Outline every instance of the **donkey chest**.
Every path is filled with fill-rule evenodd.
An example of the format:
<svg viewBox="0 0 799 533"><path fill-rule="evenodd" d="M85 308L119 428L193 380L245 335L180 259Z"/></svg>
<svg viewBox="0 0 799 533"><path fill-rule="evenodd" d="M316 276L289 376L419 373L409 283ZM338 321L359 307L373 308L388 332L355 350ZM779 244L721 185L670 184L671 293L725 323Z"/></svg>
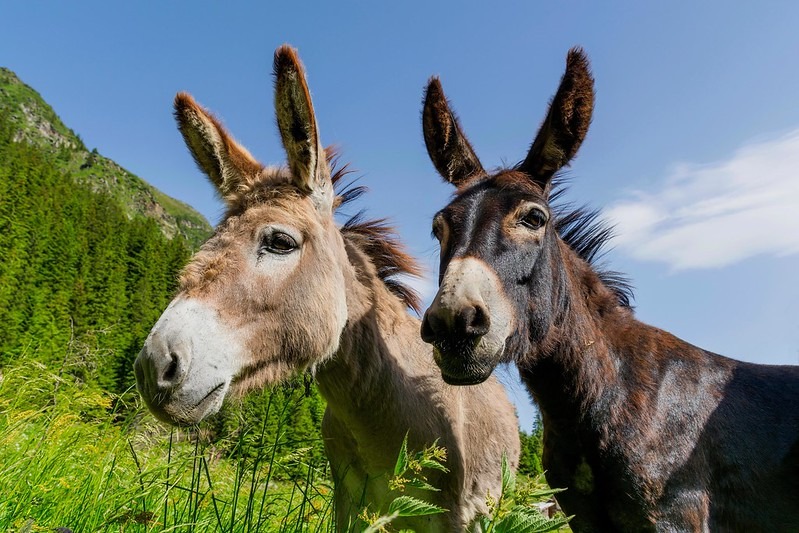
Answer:
<svg viewBox="0 0 799 533"><path fill-rule="evenodd" d="M680 417L655 410L650 417L636 419L647 423L633 424L605 418L602 424L574 424L569 431L563 426L552 431L545 430L545 445L544 466L551 486L567 488L558 498L566 513L577 515L574 531L604 531L608 530L641 531L655 530L656 524L672 513L680 515L679 522L690 529L695 525L701 530L701 524L706 523L708 506L706 488L699 469L694 472L692 453L699 437L702 415L693 423L687 423Z"/></svg>
<svg viewBox="0 0 799 533"><path fill-rule="evenodd" d="M649 500L645 497L644 482L621 461L604 456L595 443L588 443L575 432L570 435L554 435L545 431L543 464L549 486L565 488L565 492L558 494L557 499L567 515L575 515L570 527L576 532L621 530L626 531L650 531L653 525L650 518L653 509Z"/></svg>

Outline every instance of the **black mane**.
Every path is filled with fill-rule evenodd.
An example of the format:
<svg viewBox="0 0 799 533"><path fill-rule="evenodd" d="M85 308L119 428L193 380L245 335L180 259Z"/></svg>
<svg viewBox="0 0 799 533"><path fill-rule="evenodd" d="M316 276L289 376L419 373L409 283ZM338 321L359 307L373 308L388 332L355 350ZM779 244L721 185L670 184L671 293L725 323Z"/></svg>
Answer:
<svg viewBox="0 0 799 533"><path fill-rule="evenodd" d="M555 228L563 241L581 258L589 264L597 274L604 285L614 293L620 306L632 308L631 302L634 298L634 291L629 279L625 274L607 269L601 260L607 250L605 248L614 235L614 227L606 221L602 219L600 210L582 206L576 206L571 203L557 204L558 200L564 195L568 188L566 178L559 176L553 182L553 189L548 200L553 203L553 211Z"/></svg>

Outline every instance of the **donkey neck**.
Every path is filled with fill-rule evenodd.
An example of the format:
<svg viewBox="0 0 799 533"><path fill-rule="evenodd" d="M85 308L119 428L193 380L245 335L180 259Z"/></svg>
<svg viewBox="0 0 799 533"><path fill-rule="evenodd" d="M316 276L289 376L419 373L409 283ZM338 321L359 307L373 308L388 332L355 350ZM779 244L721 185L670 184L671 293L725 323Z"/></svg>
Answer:
<svg viewBox="0 0 799 533"><path fill-rule="evenodd" d="M559 253L563 266L554 299L557 303L554 323L542 341L533 346L520 361L521 374L545 415L565 415L572 420L590 410L618 385L622 363L619 356L626 348L618 345L618 331L648 327L634 319L630 309L619 304L615 294L603 284L596 272L564 243L559 240Z"/></svg>
<svg viewBox="0 0 799 533"><path fill-rule="evenodd" d="M318 385L333 415L347 426L357 440L359 432L366 438L380 431L395 432L401 437L418 420L414 420L416 398L428 387L432 387L429 378L436 375L429 348L419 337L419 322L410 316L403 305L387 288L364 253L348 242L346 246L349 263L346 267L348 322L341 334L339 348L332 358L318 368L316 374Z"/></svg>
<svg viewBox="0 0 799 533"><path fill-rule="evenodd" d="M724 379L734 361L706 352L664 331L638 321L630 308L620 304L616 294L604 285L595 271L564 244L560 243L564 269L560 290L565 291L555 324L539 347L530 351L520 362L521 374L540 406L544 417L562 421L565 426L589 418L593 425L601 428L629 422L628 416L650 416L657 405L659 386L667 373L715 376L709 380Z"/></svg>

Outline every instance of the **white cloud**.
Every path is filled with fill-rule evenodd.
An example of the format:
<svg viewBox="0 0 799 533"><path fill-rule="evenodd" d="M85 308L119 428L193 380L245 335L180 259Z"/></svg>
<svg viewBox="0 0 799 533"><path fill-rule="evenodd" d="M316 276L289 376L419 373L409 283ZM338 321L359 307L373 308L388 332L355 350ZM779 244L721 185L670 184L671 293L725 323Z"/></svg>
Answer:
<svg viewBox="0 0 799 533"><path fill-rule="evenodd" d="M605 214L616 226L615 246L637 259L663 262L678 270L723 267L759 254L782 256L799 253L799 129L776 139L749 144L741 148L727 160L705 165L681 164L653 191L636 191L607 209Z"/></svg>

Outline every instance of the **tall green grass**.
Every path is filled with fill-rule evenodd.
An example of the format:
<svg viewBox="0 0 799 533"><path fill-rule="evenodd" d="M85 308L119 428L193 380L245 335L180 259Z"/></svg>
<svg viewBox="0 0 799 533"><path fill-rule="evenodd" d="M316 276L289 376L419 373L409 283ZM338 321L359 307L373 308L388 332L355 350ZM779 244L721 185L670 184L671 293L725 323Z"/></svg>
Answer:
<svg viewBox="0 0 799 533"><path fill-rule="evenodd" d="M119 397L85 386L68 371L55 372L27 357L10 368L4 369L0 381L0 531L51 531L63 527L75 532L106 531L213 531L236 532L263 531L332 531L332 488L327 479L326 465L306 463L306 448L282 455L276 453L283 435L280 426L270 439L264 427L240 430L232 447L254 440L256 455L227 460L216 445L210 445L203 429L167 431L145 413L134 394Z"/></svg>
<svg viewBox="0 0 799 533"><path fill-rule="evenodd" d="M15 532L53 531L81 533L98 531L263 532L334 532L332 489L326 462L311 453L312 446L287 445L285 428L291 407L284 402L273 401L270 392L263 393L261 424L253 427L244 420L227 437L211 436L213 425L169 430L157 423L139 403L138 395L132 391L119 397L90 386L79 377L91 372L82 356L68 356L56 372L26 355L0 372L0 531ZM566 519L542 520L528 505L552 496L541 480L524 481L527 491L517 489L512 474L505 467L503 491L491 505L493 514L482 521L485 529L498 533L512 531L511 524L526 523L525 531L548 531L564 526ZM401 486L425 486L420 468L441 459L443 450L434 446L417 454L402 447L393 481L398 485L397 498L386 516L362 514L370 531L389 531L394 518L440 511L404 494ZM277 428L266 423L277 418Z"/></svg>

